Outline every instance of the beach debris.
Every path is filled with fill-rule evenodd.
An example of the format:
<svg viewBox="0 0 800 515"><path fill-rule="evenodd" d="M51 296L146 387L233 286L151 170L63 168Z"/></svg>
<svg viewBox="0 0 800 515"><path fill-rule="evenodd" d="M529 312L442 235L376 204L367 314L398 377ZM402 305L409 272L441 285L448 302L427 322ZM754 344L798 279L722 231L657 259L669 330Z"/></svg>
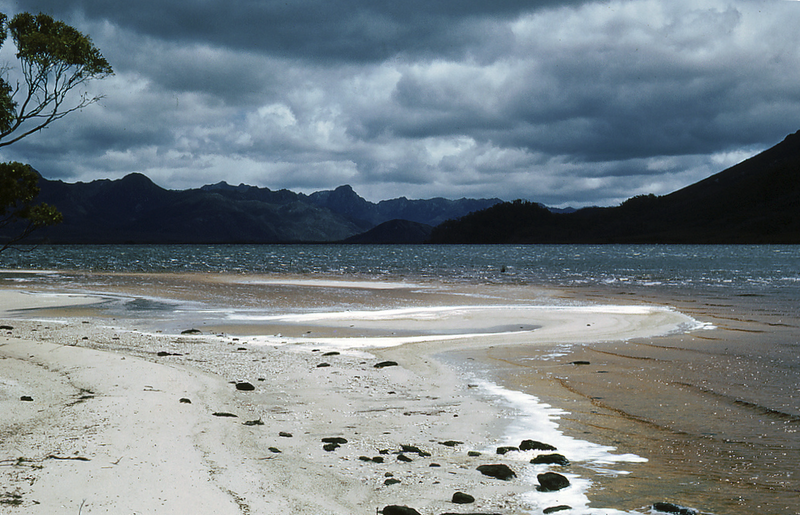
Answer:
<svg viewBox="0 0 800 515"><path fill-rule="evenodd" d="M514 471L504 464L490 464L488 465L482 465L477 467L477 470L486 476L492 477L497 479L506 480L516 477Z"/></svg>
<svg viewBox="0 0 800 515"><path fill-rule="evenodd" d="M244 422L243 425L248 426L259 426L264 425L264 423L260 417L259 419L247 421Z"/></svg>
<svg viewBox="0 0 800 515"><path fill-rule="evenodd" d="M391 505L384 507L382 511L383 515L420 515L420 513L416 510L407 506Z"/></svg>
<svg viewBox="0 0 800 515"><path fill-rule="evenodd" d="M461 492L457 492L453 494L451 502L457 504L469 504L474 502L475 498L468 494Z"/></svg>
<svg viewBox="0 0 800 515"><path fill-rule="evenodd" d="M512 446L502 446L497 448L496 453L496 454L500 455L504 455L509 452L516 451L520 451L520 448Z"/></svg>
<svg viewBox="0 0 800 515"><path fill-rule="evenodd" d="M251 391L255 390L255 386L248 382L236 382L235 385L236 389L240 391Z"/></svg>
<svg viewBox="0 0 800 515"><path fill-rule="evenodd" d="M202 331L198 330L199 329L191 328L193 329L188 329L180 332L181 335L193 335L202 334Z"/></svg>
<svg viewBox="0 0 800 515"><path fill-rule="evenodd" d="M569 480L564 476L560 474L551 472L541 474L537 474L537 478L540 484L538 490L546 492L551 491L557 491L567 487L570 485Z"/></svg>
<svg viewBox="0 0 800 515"><path fill-rule="evenodd" d="M522 441L518 449L522 451L535 450L542 450L544 451L557 450L557 448L549 444L533 440L526 440L528 439Z"/></svg>
<svg viewBox="0 0 800 515"><path fill-rule="evenodd" d="M186 404L191 404L191 400L187 398L182 398L178 401L181 403Z"/></svg>
<svg viewBox="0 0 800 515"><path fill-rule="evenodd" d="M543 510L543 514L547 515L553 513L560 512L558 511L571 510L572 508L573 507L566 505L557 505L559 506L555 506L549 507Z"/></svg>
<svg viewBox="0 0 800 515"><path fill-rule="evenodd" d="M394 366L399 366L397 362L393 361L384 361L374 364L374 368L382 369L383 368Z"/></svg>
<svg viewBox="0 0 800 515"><path fill-rule="evenodd" d="M289 438L293 437L292 433L281 431L280 433L279 431L279 436L282 437Z"/></svg>
<svg viewBox="0 0 800 515"><path fill-rule="evenodd" d="M20 401L31 402L33 402L33 398L31 396L27 396L25 395L20 397Z"/></svg>
<svg viewBox="0 0 800 515"><path fill-rule="evenodd" d="M692 508L685 507L681 506L668 502L657 502L652 505L653 509L660 512L678 515L697 515L698 511Z"/></svg>
<svg viewBox="0 0 800 515"><path fill-rule="evenodd" d="M238 416L234 414L227 412L215 412L211 415L218 417L229 417L238 418Z"/></svg>
<svg viewBox="0 0 800 515"><path fill-rule="evenodd" d="M560 454L554 453L552 454L545 454L534 457L530 462L532 464L554 464L564 466L569 466L569 460L564 456Z"/></svg>

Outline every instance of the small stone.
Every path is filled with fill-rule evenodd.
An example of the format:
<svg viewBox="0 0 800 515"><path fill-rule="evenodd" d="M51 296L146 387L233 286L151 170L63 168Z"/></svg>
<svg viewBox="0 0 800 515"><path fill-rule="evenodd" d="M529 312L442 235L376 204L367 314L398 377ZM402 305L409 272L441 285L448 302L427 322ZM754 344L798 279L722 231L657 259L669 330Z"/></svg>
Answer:
<svg viewBox="0 0 800 515"><path fill-rule="evenodd" d="M518 447L508 446L497 447L496 453L499 455L503 455L509 452L513 451L517 451L521 450Z"/></svg>
<svg viewBox="0 0 800 515"><path fill-rule="evenodd" d="M506 465L502 464L493 464L491 465L482 465L476 468L484 475L503 480L509 480L517 475Z"/></svg>
<svg viewBox="0 0 800 515"><path fill-rule="evenodd" d="M401 483L401 481L395 478L389 478L384 481L384 484L388 486L392 486L390 485Z"/></svg>
<svg viewBox="0 0 800 515"><path fill-rule="evenodd" d="M666 513L677 515L695 515L698 513L696 509L684 507L668 502L657 502L652 505L654 510Z"/></svg>
<svg viewBox="0 0 800 515"><path fill-rule="evenodd" d="M543 514L547 515L553 513L560 512L558 511L571 510L572 508L573 507L566 505L559 505L557 506L549 507L543 510Z"/></svg>
<svg viewBox="0 0 800 515"><path fill-rule="evenodd" d="M404 454L400 454L397 456L397 460L403 462L412 462L413 460L405 455Z"/></svg>
<svg viewBox="0 0 800 515"><path fill-rule="evenodd" d="M188 329L181 332L182 335L191 335L202 334L202 332L200 330L192 328L193 329Z"/></svg>
<svg viewBox="0 0 800 515"><path fill-rule="evenodd" d="M264 425L264 423L260 418L256 420L246 421L243 424L247 426L259 426Z"/></svg>
<svg viewBox="0 0 800 515"><path fill-rule="evenodd" d="M570 364L574 365L583 366L592 364L588 361L580 360L576 361L574 361L570 362Z"/></svg>
<svg viewBox="0 0 800 515"><path fill-rule="evenodd" d="M279 431L279 436L282 437L290 438L293 437L292 433L286 432L281 431L280 433Z"/></svg>
<svg viewBox="0 0 800 515"><path fill-rule="evenodd" d="M186 404L191 404L191 400L187 398L182 398L178 401L181 403Z"/></svg>
<svg viewBox="0 0 800 515"><path fill-rule="evenodd" d="M379 369L394 366L398 366L398 363L394 361L383 361L374 365L374 368L378 368Z"/></svg>
<svg viewBox="0 0 800 515"><path fill-rule="evenodd" d="M412 508L405 506L392 505L384 507L382 511L383 515L421 515L418 511Z"/></svg>
<svg viewBox="0 0 800 515"><path fill-rule="evenodd" d="M339 445L345 444L348 442L345 438L339 437L325 437L320 440L324 443L333 443Z"/></svg>
<svg viewBox="0 0 800 515"><path fill-rule="evenodd" d="M236 385L236 389L240 391L251 391L255 390L255 386L248 382L237 382Z"/></svg>
<svg viewBox="0 0 800 515"><path fill-rule="evenodd" d="M557 450L556 447L549 444L533 440L523 440L518 448L522 451L535 450L545 450L543 451Z"/></svg>
<svg viewBox="0 0 800 515"><path fill-rule="evenodd" d="M476 500L474 497L468 494L461 492L454 493L452 498L452 502L458 504L467 504L472 503Z"/></svg>
<svg viewBox="0 0 800 515"><path fill-rule="evenodd" d="M336 351L331 351L329 352L323 353L322 356L335 356L340 355L340 352Z"/></svg>
<svg viewBox="0 0 800 515"><path fill-rule="evenodd" d="M384 458L381 456L376 456L372 458L372 461L375 463L384 463Z"/></svg>
<svg viewBox="0 0 800 515"><path fill-rule="evenodd" d="M228 417L237 418L237 415L231 413L225 412L215 412L211 415L218 417Z"/></svg>
<svg viewBox="0 0 800 515"><path fill-rule="evenodd" d="M481 453L478 451L470 451L466 454L471 457L477 457L481 456Z"/></svg>
<svg viewBox="0 0 800 515"><path fill-rule="evenodd" d="M269 450L273 453L283 453L278 448L274 447L269 447L268 450Z"/></svg>
<svg viewBox="0 0 800 515"><path fill-rule="evenodd" d="M541 474L537 474L537 478L540 484L538 491L557 491L567 487L570 485L569 480L563 475L551 472Z"/></svg>
<svg viewBox="0 0 800 515"><path fill-rule="evenodd" d="M463 444L465 442L460 441L450 440L442 442L441 441L441 445L452 447Z"/></svg>
<svg viewBox="0 0 800 515"><path fill-rule="evenodd" d="M322 362L324 363L320 363L315 367L318 368L326 368L332 366L328 363Z"/></svg>
<svg viewBox="0 0 800 515"><path fill-rule="evenodd" d="M30 396L21 396L20 399L20 401L31 402L33 402L33 398Z"/></svg>
<svg viewBox="0 0 800 515"><path fill-rule="evenodd" d="M340 445L335 443L325 443L327 444L323 445L323 450L328 451L326 452L331 452L335 450L340 447Z"/></svg>

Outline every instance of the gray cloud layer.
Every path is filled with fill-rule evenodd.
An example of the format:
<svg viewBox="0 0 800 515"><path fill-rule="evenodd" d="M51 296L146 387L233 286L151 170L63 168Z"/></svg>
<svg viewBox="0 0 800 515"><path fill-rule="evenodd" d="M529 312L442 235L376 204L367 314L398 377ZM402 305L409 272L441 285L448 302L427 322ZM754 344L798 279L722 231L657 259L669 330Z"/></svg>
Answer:
<svg viewBox="0 0 800 515"><path fill-rule="evenodd" d="M221 180L306 191L330 188L347 182L368 198L447 196L526 198L554 205L613 204L638 193L667 193L729 166L800 129L800 48L792 35L800 24L800 2L780 0L495 1L388 2L372 0L223 2L219 0L154 2L0 0L1 12L45 11L87 32L115 68L116 76L91 85L105 100L6 150L0 158L28 161L48 177L82 181L141 171L165 187L184 188Z"/></svg>

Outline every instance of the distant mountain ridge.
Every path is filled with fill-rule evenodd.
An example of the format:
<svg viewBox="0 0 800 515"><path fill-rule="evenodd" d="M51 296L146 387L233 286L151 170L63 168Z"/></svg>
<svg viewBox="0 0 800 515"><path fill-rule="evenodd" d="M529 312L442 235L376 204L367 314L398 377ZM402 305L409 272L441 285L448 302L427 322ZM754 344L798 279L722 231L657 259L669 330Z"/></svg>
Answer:
<svg viewBox="0 0 800 515"><path fill-rule="evenodd" d="M307 195L286 190L274 190L241 184L236 187L223 182L186 190L169 190L162 188L141 173L133 173L117 180L102 179L86 183L68 183L40 178L41 192L37 200L56 206L65 215L63 224L34 233L37 240L58 243L265 243L338 242L366 232L385 222L406 216L422 226L438 224L440 220L461 217L472 209L478 209L499 203L500 199L477 200L465 199L451 201L443 199L421 200L396 199L375 204L360 197L348 186ZM409 234L416 234L415 243L421 242L430 231L407 232L408 226L396 226L399 232L395 237L384 230L380 235L382 242L408 241Z"/></svg>
<svg viewBox="0 0 800 515"><path fill-rule="evenodd" d="M581 209L571 213L554 213L536 204L520 201L500 204L436 226L431 235L432 243L687 243L702 244L723 243L732 244L741 243L758 244L773 243L800 244L800 130L770 149L699 182L664 196L644 195L630 198L618 207Z"/></svg>

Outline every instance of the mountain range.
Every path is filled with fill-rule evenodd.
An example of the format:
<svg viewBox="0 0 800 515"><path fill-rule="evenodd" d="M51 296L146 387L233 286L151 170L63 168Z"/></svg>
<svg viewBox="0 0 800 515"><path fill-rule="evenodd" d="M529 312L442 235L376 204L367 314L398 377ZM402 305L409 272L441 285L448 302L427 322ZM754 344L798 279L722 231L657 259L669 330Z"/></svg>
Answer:
<svg viewBox="0 0 800 515"><path fill-rule="evenodd" d="M537 204L521 201L497 204L489 208L437 226L432 233L429 241L433 243L658 243L729 244L800 243L800 130L770 149L699 182L664 196L644 195L631 198L616 207L602 208L584 208L571 213L555 213Z"/></svg>
<svg viewBox="0 0 800 515"><path fill-rule="evenodd" d="M196 189L168 190L157 185L144 175L134 172L118 180L96 180L91 182L68 183L41 178L38 200L57 207L64 216L64 223L34 232L36 240L52 243L262 243L339 242L364 233L384 223L397 219L404 220L391 235L383 234L384 241L420 241L426 239L434 225L500 203L500 199L448 199L410 200L403 197L374 203L362 198L348 185L307 195L286 190L274 190L241 184L236 186L221 182Z"/></svg>

